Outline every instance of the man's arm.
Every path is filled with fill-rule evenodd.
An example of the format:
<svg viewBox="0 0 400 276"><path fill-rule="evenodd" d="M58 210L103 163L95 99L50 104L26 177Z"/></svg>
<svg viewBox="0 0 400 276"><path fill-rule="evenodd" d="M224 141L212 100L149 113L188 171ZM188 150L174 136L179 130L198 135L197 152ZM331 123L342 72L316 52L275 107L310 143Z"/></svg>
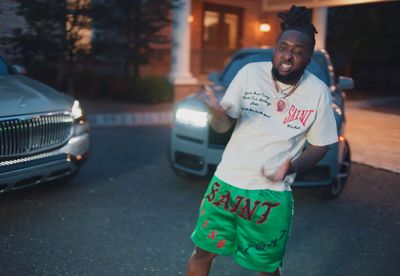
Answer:
<svg viewBox="0 0 400 276"><path fill-rule="evenodd" d="M210 116L211 116L210 120L210 124L211 126L216 132L221 133L227 132L236 122L236 119L229 117L226 113L227 110L229 110L229 106L228 108L224 110L222 106L219 103L211 89L206 86L207 98L204 100L208 107Z"/></svg>
<svg viewBox="0 0 400 276"><path fill-rule="evenodd" d="M214 130L215 131L219 133L224 133L228 131L236 122L236 119L229 117L224 111L220 112L220 111L213 110L209 108L211 116L210 123L211 126Z"/></svg>
<svg viewBox="0 0 400 276"><path fill-rule="evenodd" d="M326 154L329 148L329 146L316 146L309 144L308 146L297 159L289 163L291 164L289 172L288 170L289 175L290 173L299 172L303 172L308 170L315 166Z"/></svg>
<svg viewBox="0 0 400 276"><path fill-rule="evenodd" d="M274 174L269 176L265 175L268 178L273 181L282 181L287 174L298 172L302 172L306 171L310 169L314 166L324 157L328 150L330 146L315 146L310 144L301 154L296 160L292 161L289 159L284 162L277 170Z"/></svg>

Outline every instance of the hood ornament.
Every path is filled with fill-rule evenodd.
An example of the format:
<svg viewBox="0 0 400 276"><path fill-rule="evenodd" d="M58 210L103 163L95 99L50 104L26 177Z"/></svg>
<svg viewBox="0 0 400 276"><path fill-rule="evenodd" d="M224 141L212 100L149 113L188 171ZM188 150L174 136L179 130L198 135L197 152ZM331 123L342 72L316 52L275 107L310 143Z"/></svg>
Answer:
<svg viewBox="0 0 400 276"><path fill-rule="evenodd" d="M26 108L27 106L28 99L24 96L21 96L19 99L19 103L21 103L18 105L22 108Z"/></svg>

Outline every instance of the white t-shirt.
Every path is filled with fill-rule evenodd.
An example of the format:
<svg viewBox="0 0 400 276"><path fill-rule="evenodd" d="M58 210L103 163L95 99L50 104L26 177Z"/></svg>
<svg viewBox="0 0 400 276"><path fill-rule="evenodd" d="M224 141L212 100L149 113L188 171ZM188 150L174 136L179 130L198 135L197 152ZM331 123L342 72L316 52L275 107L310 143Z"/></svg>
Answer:
<svg viewBox="0 0 400 276"><path fill-rule="evenodd" d="M269 175L288 158L295 159L299 157L306 141L314 146L323 146L332 144L338 141L336 124L332 108L332 101L329 89L326 85L309 71L305 71L300 84L294 92L286 98L288 105L286 112L276 112L273 102L277 94L271 74L272 62L258 62L248 64L239 71L231 83L220 103L229 116L238 120L231 138L223 154L222 160L218 166L215 175L222 180L234 186L244 189L268 189L280 191L290 190L290 185L294 180L296 174L288 175L283 182L271 182L261 174L261 167L265 168L264 172Z"/></svg>

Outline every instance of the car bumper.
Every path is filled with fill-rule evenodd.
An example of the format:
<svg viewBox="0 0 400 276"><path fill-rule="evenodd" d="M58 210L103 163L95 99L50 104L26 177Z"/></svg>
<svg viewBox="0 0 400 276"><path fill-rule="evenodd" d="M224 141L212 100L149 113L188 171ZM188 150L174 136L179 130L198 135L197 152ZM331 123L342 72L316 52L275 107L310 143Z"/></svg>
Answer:
<svg viewBox="0 0 400 276"><path fill-rule="evenodd" d="M85 133L72 137L65 145L58 149L43 153L17 159L9 160L0 162L0 193L27 187L41 183L73 175L78 169L80 164L87 159L89 151L89 133Z"/></svg>

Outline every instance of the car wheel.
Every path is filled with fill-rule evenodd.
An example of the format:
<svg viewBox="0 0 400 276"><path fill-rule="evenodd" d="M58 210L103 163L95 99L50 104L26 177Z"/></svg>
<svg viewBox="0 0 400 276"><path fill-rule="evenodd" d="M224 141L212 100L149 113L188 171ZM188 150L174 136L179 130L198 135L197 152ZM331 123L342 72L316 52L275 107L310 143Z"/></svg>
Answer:
<svg viewBox="0 0 400 276"><path fill-rule="evenodd" d="M330 185L323 190L324 197L328 199L334 199L338 197L342 192L347 182L350 173L351 163L351 156L350 147L347 140L346 139L345 144L343 156L343 160L339 163L339 169L337 174Z"/></svg>

